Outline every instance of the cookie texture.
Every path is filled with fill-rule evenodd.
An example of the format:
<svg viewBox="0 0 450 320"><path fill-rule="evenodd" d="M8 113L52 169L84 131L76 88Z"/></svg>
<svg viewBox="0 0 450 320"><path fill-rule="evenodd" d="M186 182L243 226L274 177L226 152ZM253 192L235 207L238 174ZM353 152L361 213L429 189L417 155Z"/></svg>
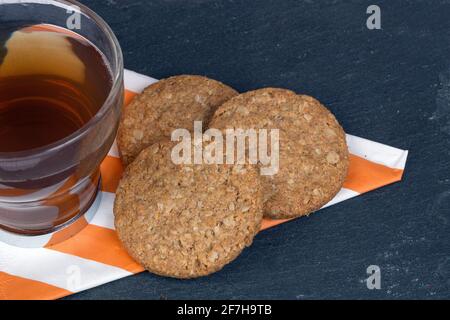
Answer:
<svg viewBox="0 0 450 320"><path fill-rule="evenodd" d="M251 244L260 227L263 214L263 196L258 170L255 166L210 165L175 165L171 160L172 142L159 142L145 149L126 170L119 186L114 206L115 224L120 239L131 256L148 270L159 275L178 278L193 278L207 275L217 271L237 257L243 249Z"/></svg>
<svg viewBox="0 0 450 320"><path fill-rule="evenodd" d="M202 76L190 75L180 75L161 80L145 89L141 94L137 95L129 105L124 108L119 128L117 140L121 157L125 165L130 164L144 148L170 136L174 129L184 128L193 131L194 121L202 121L205 128L217 107L238 94L235 90L220 82Z"/></svg>
<svg viewBox="0 0 450 320"><path fill-rule="evenodd" d="M280 148L279 153L279 172L271 176L262 176L264 192L264 216L271 218L291 218L307 215L319 209L331 200L340 190L346 177L349 163L349 158L345 135L343 130L332 113L314 98L304 95L298 95L290 90L271 88L266 88L242 94L224 103L216 112L210 124L210 128L222 130L229 128L252 129L279 129Z"/></svg>

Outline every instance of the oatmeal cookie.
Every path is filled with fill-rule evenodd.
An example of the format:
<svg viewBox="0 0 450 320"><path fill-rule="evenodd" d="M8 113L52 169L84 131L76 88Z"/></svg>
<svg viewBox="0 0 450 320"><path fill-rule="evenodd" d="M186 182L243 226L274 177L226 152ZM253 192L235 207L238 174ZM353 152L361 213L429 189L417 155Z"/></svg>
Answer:
<svg viewBox="0 0 450 320"><path fill-rule="evenodd" d="M271 176L262 176L265 201L264 213L266 217L278 219L291 218L307 215L319 209L331 200L341 189L347 174L349 162L349 157L345 134L338 122L331 112L315 99L305 95L298 95L290 90L271 88L266 88L239 95L226 102L217 110L210 124L210 128L224 130L228 128L253 129L279 129L280 141L280 155L279 172Z"/></svg>
<svg viewBox="0 0 450 320"><path fill-rule="evenodd" d="M255 166L209 165L176 165L171 160L171 152L174 142L159 142L145 149L127 169L118 189L114 207L115 223L119 238L131 256L148 270L159 275L177 278L193 278L208 275L221 269L239 255L243 249L251 244L260 227L263 215L262 190L258 170Z"/></svg>
<svg viewBox="0 0 450 320"><path fill-rule="evenodd" d="M220 82L202 76L190 75L180 75L164 79L151 85L140 94L136 96L130 104L124 108L120 123L117 141L121 157L125 165L130 164L142 150L154 143L170 136L173 130L181 128L193 131L194 121L203 121L205 128L212 115L218 106L238 94L235 90Z"/></svg>

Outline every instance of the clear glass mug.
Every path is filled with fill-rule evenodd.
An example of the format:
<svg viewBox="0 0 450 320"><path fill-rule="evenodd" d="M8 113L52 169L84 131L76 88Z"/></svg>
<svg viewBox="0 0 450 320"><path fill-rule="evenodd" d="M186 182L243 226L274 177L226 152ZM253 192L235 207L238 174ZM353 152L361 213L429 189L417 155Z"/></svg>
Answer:
<svg viewBox="0 0 450 320"><path fill-rule="evenodd" d="M59 0L0 0L0 49L12 28L45 25L51 25L67 29L74 21L70 20L72 14L79 14L78 27L70 30L89 40L104 56L111 72L112 82L109 94L97 113L82 127L70 135L49 145L19 152L0 152L0 232L29 237L50 234L67 227L83 215L91 206L96 196L101 179L99 167L114 142L124 95L123 72L123 59L119 43L109 26L95 13L83 5L75 1Z"/></svg>

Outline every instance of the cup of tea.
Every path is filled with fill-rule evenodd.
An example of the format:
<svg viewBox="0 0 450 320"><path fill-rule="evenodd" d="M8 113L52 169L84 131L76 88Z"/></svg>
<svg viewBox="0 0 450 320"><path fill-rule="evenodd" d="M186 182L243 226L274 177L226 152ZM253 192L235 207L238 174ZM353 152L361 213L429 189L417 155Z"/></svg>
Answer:
<svg viewBox="0 0 450 320"><path fill-rule="evenodd" d="M56 0L0 0L0 241L26 246L41 246L56 238L63 240L62 236L54 237L59 232L69 236L76 232L75 227L68 231L69 226L84 225L76 222L86 215L95 202L101 179L99 167L114 142L124 96L122 53L118 41L110 28L97 14L76 1Z"/></svg>

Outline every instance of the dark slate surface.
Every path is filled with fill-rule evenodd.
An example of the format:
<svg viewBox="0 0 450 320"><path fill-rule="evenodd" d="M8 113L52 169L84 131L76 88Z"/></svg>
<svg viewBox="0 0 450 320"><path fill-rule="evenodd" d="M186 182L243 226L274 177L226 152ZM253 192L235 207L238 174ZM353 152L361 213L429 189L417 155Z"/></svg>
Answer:
<svg viewBox="0 0 450 320"><path fill-rule="evenodd" d="M450 172L449 157L450 135L450 1L376 1L382 10L382 30L369 31L366 27L366 9L373 1L227 0L83 0L112 26L122 44L127 68L159 78L182 73L204 74L223 81L242 91L268 86L279 86L316 96L332 110L349 133L411 151L404 181L329 208L311 216L291 222L259 234L253 246L221 272L206 278L190 281L167 279L145 273L102 286L70 297L70 299L102 299L257 298L317 299L322 298L450 298ZM373 263L381 267L382 290L368 290L365 283L366 268Z"/></svg>

